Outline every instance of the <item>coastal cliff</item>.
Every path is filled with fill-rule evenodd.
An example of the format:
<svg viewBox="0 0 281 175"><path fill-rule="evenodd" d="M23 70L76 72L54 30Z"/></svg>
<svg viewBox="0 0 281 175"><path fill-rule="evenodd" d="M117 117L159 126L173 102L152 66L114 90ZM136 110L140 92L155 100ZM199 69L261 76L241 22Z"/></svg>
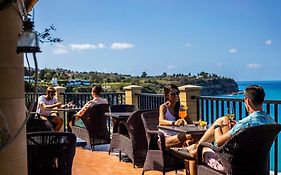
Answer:
<svg viewBox="0 0 281 175"><path fill-rule="evenodd" d="M92 85L96 84L100 84L104 86L105 91L115 92L122 91L124 86L133 85L131 84L143 86L143 92L147 93L151 93L162 94L164 87L168 84L175 84L176 86L189 85L187 84L202 86L202 90L201 95L208 96L212 96L238 93L239 89L237 84L234 80L230 78L217 75L213 73L201 72L196 75L188 74L176 74L168 75L165 71L162 75L154 76L149 76L146 72L142 72L141 76L137 76L127 75L115 73L89 72L81 72L68 70L60 68L54 69L50 69L46 68L41 70L40 69L39 77L40 81L39 86L39 91L45 87L50 84L63 86L67 88L66 91L75 92L90 92ZM34 75L34 71L32 68L30 73L29 69L25 68L25 75L29 77L26 83L26 90L32 87L32 81L30 81ZM55 84L54 83L53 79L56 79Z"/></svg>
<svg viewBox="0 0 281 175"><path fill-rule="evenodd" d="M204 81L201 83L197 85L199 85L203 87L201 93L201 95L206 96L212 96L221 95L230 94L234 94L238 93L239 89L237 83L232 79L219 79L221 80L208 81Z"/></svg>

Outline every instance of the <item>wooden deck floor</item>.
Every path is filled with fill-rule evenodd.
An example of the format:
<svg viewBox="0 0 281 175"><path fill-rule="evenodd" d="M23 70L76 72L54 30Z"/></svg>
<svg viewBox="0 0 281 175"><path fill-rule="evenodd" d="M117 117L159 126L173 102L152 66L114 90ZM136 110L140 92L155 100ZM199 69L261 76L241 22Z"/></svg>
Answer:
<svg viewBox="0 0 281 175"><path fill-rule="evenodd" d="M142 171L142 168L133 168L133 164L129 162L122 162L124 161L119 162L118 156L115 154L108 155L108 151L92 151L82 148L78 147L77 146L72 169L72 174L75 175L141 175ZM144 174L147 175L161 175L162 173L158 171L148 171ZM178 171L177 175L185 175L184 171ZM168 175L174 175L175 173L173 170L172 172L166 173Z"/></svg>

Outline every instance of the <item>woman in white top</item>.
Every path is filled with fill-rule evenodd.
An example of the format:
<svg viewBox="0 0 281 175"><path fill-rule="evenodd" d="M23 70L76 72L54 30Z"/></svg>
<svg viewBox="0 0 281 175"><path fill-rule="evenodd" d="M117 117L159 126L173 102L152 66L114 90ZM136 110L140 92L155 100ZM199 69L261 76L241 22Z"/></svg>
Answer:
<svg viewBox="0 0 281 175"><path fill-rule="evenodd" d="M172 84L170 84L164 88L165 103L161 104L160 108L159 109L159 123L160 125L173 126L179 126L183 124L186 124L186 121L184 119L180 119L179 116L180 103L179 96L179 91L178 87ZM163 132L165 136L166 147L168 148L174 146L181 146L190 142L192 138L190 134L178 134L174 132L169 132L159 129L159 130Z"/></svg>

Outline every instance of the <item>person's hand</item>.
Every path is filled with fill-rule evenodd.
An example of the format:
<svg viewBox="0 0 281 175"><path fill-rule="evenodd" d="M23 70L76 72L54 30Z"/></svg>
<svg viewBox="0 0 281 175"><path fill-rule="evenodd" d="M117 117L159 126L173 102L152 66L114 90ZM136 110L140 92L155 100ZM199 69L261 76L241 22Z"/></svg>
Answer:
<svg viewBox="0 0 281 175"><path fill-rule="evenodd" d="M174 125L177 126L184 125L184 123L185 123L183 119L180 119L176 120Z"/></svg>
<svg viewBox="0 0 281 175"><path fill-rule="evenodd" d="M229 123L231 129L236 123L236 121L235 120L231 120Z"/></svg>
<svg viewBox="0 0 281 175"><path fill-rule="evenodd" d="M183 125L187 125L188 124L186 120L185 119L181 119L183 123Z"/></svg>

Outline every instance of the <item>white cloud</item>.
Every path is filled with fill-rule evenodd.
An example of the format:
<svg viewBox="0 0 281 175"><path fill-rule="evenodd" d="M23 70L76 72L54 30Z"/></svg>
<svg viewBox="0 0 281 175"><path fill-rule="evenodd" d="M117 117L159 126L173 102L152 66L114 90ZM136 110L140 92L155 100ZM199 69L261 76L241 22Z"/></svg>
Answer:
<svg viewBox="0 0 281 175"><path fill-rule="evenodd" d="M53 51L54 54L67 54L69 52L67 48L63 45L60 44L56 46L56 47Z"/></svg>
<svg viewBox="0 0 281 175"><path fill-rule="evenodd" d="M174 65L171 65L167 66L167 69L175 69L177 67Z"/></svg>
<svg viewBox="0 0 281 175"><path fill-rule="evenodd" d="M90 50L97 49L97 46L93 44L70 44L71 49L74 50L80 50L78 51L86 50Z"/></svg>
<svg viewBox="0 0 281 175"><path fill-rule="evenodd" d="M229 53L234 54L238 52L239 51L235 48L231 48L230 50L229 48Z"/></svg>
<svg viewBox="0 0 281 175"><path fill-rule="evenodd" d="M263 65L255 63L251 63L246 66L248 69L257 69L263 67Z"/></svg>
<svg viewBox="0 0 281 175"><path fill-rule="evenodd" d="M188 47L192 47L192 44L190 43L186 43L185 46Z"/></svg>
<svg viewBox="0 0 281 175"><path fill-rule="evenodd" d="M99 44L98 42L97 47L101 49L103 48L107 48L106 47L104 44L100 43Z"/></svg>
<svg viewBox="0 0 281 175"><path fill-rule="evenodd" d="M113 44L112 42L111 49L127 49L132 48L135 46L133 44L129 43L120 43L114 42Z"/></svg>
<svg viewBox="0 0 281 175"><path fill-rule="evenodd" d="M272 40L266 40L265 43L265 45L271 45L272 44Z"/></svg>

